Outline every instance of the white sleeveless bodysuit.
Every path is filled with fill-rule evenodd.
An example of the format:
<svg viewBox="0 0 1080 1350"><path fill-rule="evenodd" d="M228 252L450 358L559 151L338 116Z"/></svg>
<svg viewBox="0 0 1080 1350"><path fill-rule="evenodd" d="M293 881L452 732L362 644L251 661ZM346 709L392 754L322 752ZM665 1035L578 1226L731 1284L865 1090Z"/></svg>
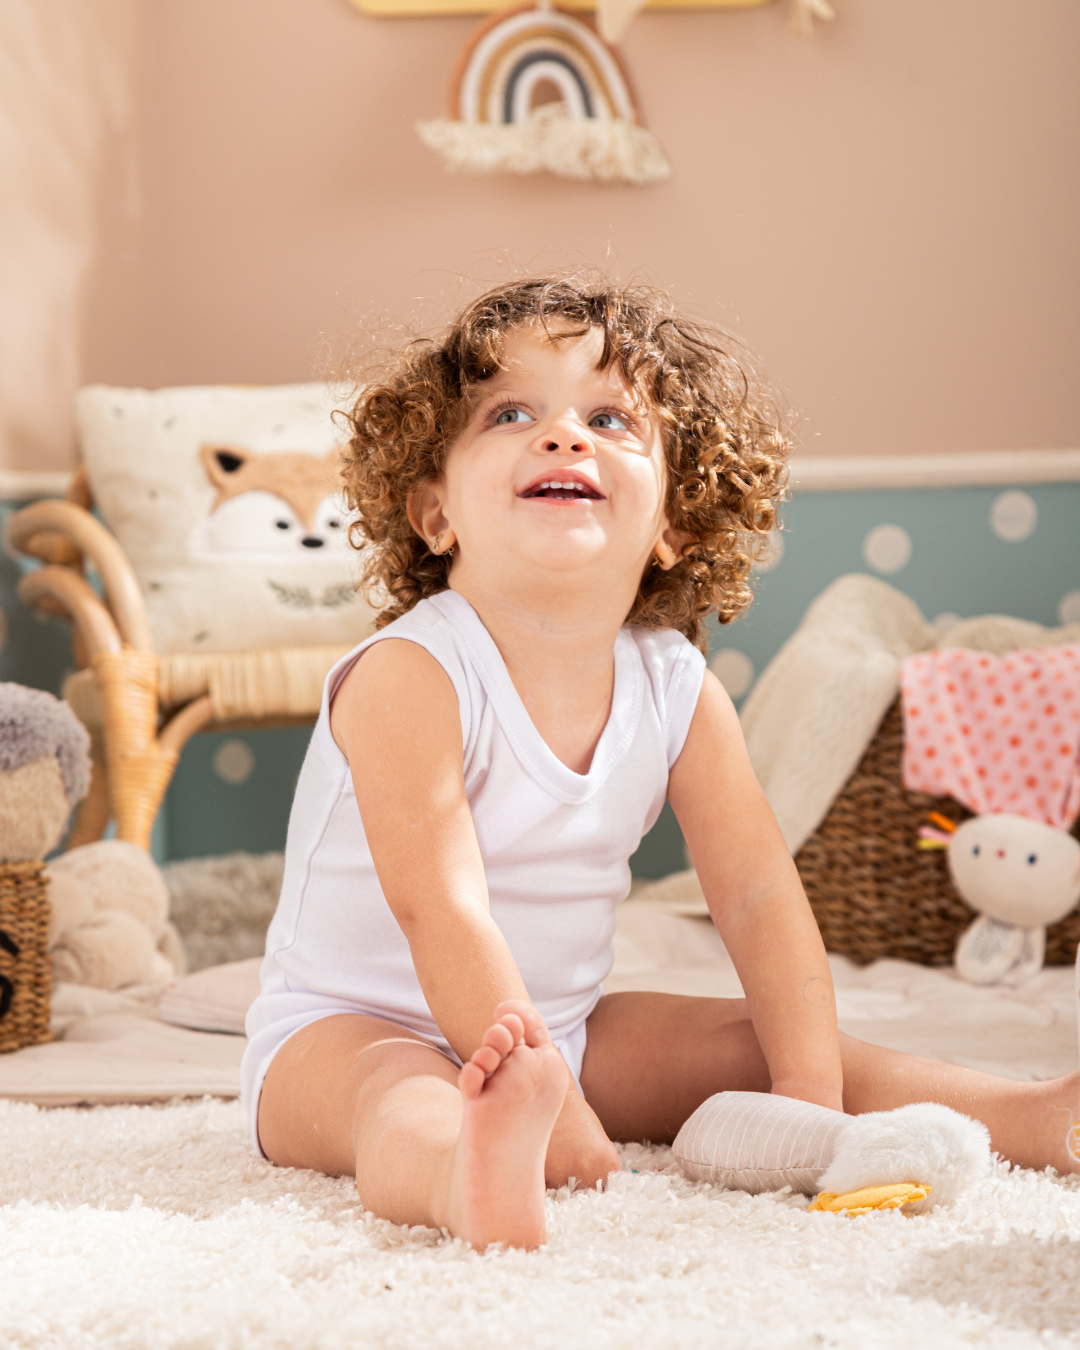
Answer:
<svg viewBox="0 0 1080 1350"><path fill-rule="evenodd" d="M331 735L328 710L338 684L372 643L394 637L418 643L440 663L455 687L461 714L465 787L486 872L491 914L507 942L528 992L577 1078L585 1045L584 1022L598 1000L613 959L614 911L630 890L629 858L664 806L670 769L682 749L698 699L705 663L701 654L677 631L624 628L616 638L612 710L586 775L576 773L561 762L544 742L521 701L496 646L471 605L455 591L445 591L422 602L341 659L327 676L320 715L302 767L289 822L281 899L267 936L260 994L249 1010L241 1088L254 1132L261 1083L274 1054L288 1037L317 1018L347 1012L370 1015L408 1027L458 1062L429 1012L404 936L382 894L357 806L348 763Z"/></svg>

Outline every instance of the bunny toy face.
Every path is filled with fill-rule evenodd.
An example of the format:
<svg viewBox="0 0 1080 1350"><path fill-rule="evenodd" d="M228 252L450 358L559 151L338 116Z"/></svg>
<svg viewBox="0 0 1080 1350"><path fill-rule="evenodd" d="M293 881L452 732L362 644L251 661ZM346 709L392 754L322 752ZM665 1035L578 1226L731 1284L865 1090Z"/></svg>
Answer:
<svg viewBox="0 0 1080 1350"><path fill-rule="evenodd" d="M1027 928L1052 924L1066 916L1080 898L1080 842L1063 830L1020 816L1008 814L988 814L974 817L959 826L948 844L948 859L951 875L964 901L974 909L1000 922Z"/></svg>

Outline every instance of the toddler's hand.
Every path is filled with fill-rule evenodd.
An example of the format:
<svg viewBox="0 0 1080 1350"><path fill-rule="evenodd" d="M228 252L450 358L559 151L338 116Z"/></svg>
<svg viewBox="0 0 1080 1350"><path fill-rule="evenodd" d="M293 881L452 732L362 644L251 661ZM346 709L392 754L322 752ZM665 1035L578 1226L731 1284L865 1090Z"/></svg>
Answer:
<svg viewBox="0 0 1080 1350"><path fill-rule="evenodd" d="M567 1184L572 1176L582 1186L593 1187L612 1172L621 1170L621 1164L617 1153L595 1114L575 1088L571 1087L566 1096L562 1110L552 1133L546 1157L545 1172L546 1185L550 1188L557 1188Z"/></svg>

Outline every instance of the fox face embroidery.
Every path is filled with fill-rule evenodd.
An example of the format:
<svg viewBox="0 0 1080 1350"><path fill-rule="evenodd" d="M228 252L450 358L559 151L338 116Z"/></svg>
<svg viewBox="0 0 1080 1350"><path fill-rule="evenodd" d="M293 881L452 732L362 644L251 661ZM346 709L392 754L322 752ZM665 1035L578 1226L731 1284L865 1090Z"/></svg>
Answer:
<svg viewBox="0 0 1080 1350"><path fill-rule="evenodd" d="M208 517L198 526L192 544L201 553L259 554L342 553L348 548L346 509L340 495L337 450L320 457L297 452L254 453L237 447L205 445L201 449L201 459L211 483L219 490Z"/></svg>

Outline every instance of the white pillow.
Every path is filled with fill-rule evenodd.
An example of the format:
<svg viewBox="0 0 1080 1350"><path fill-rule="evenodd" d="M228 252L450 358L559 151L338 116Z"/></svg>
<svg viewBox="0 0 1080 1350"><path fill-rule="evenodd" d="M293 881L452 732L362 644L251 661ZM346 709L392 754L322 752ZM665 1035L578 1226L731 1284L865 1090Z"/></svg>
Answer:
<svg viewBox="0 0 1080 1350"><path fill-rule="evenodd" d="M147 390L88 386L76 396L76 416L89 483L102 516L128 556L145 595L155 649L160 653L221 652L285 646L352 645L369 631L374 612L355 591L359 558L348 543L346 511L338 492L337 455L345 435L330 416L344 402L329 385L311 384L260 388L200 387Z"/></svg>
<svg viewBox="0 0 1080 1350"><path fill-rule="evenodd" d="M261 956L206 968L183 977L171 984L162 996L158 1006L158 1015L161 1020L194 1030L222 1032L244 1035L246 1011L260 991Z"/></svg>

